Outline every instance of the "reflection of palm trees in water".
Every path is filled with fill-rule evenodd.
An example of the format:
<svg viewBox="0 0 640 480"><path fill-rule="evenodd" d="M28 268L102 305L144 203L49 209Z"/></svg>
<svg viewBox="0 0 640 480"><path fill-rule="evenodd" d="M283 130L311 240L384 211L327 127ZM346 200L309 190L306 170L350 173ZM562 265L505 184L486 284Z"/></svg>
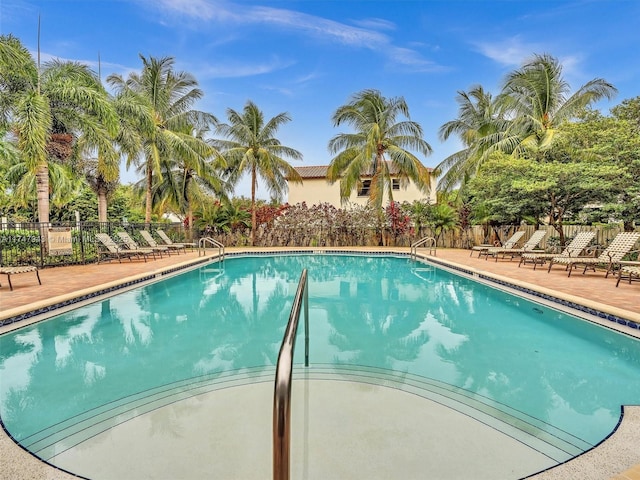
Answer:
<svg viewBox="0 0 640 480"><path fill-rule="evenodd" d="M2 414L5 424L15 438L20 439L43 427L38 422L43 411L56 422L73 416L79 412L100 405L101 401L94 398L94 389L99 389L108 373L102 360L105 345L100 328L103 324L112 321L107 299L102 306L94 306L80 315L71 313L60 319L42 322L22 330L13 335L0 336L0 366L15 364L11 369L15 379L19 378L14 385L3 373L3 396ZM108 314L101 317L100 312ZM32 392L32 386L38 390Z"/></svg>
<svg viewBox="0 0 640 480"><path fill-rule="evenodd" d="M427 288L426 284L413 283L413 291L409 292L404 288L405 272L383 268L376 271L367 271L356 284L343 289L344 298L339 301L326 304L328 321L333 329L330 339L331 344L343 353L338 355L337 362L393 369L395 361L408 361L416 359L422 347L428 340L428 335L420 326L426 313L426 306L418 300Z"/></svg>
<svg viewBox="0 0 640 480"><path fill-rule="evenodd" d="M223 362L228 369L243 369L250 368L256 373L275 363L279 347L290 310L293 293L289 292L287 277L276 269L272 263L268 262L240 274L234 273L235 279L232 283L226 274L215 280L217 287L216 292L207 298L206 305L215 305L220 307L212 308L214 336L218 339L216 349L207 353L199 362L200 367L205 369L219 361ZM247 286L250 286L248 298L244 298ZM265 282L270 283L265 289Z"/></svg>
<svg viewBox="0 0 640 480"><path fill-rule="evenodd" d="M619 415L621 392L627 392L627 398L637 400L640 391L637 382L614 383L619 376L607 375L612 363L617 365L630 364L628 355L624 360L612 356L608 348L602 348L598 356L580 354L585 349L580 339L590 327L556 312L516 297L506 298L499 292L457 277L451 285L435 283L435 294L446 301L441 302L438 321L448 326L452 332L468 338L454 349L440 349L439 354L443 359L456 365L463 376L456 380L457 385L506 405L517 405L519 410L543 421L562 427L566 421L568 425L593 424L593 420L586 422L576 422L576 418L601 416L605 429L608 420L614 422ZM587 341L605 342L601 329L592 327L599 332ZM575 434L582 435L585 440L594 441L584 432L576 432L576 426L568 427ZM568 329L573 341L567 342L567 337L558 331ZM533 313L527 320L520 316L526 311ZM603 372L599 376L594 370ZM640 363L636 357L635 366Z"/></svg>

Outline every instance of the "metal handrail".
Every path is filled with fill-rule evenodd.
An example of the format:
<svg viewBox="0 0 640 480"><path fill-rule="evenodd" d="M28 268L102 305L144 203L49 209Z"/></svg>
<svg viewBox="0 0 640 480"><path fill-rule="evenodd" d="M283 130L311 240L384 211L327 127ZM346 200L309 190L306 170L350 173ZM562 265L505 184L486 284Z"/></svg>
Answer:
<svg viewBox="0 0 640 480"><path fill-rule="evenodd" d="M301 306L304 306L305 328L305 367L309 366L309 339L307 269L304 269L301 275L292 308L279 353L276 367L273 410L273 480L290 480L290 423L291 409L290 402L294 351Z"/></svg>
<svg viewBox="0 0 640 480"><path fill-rule="evenodd" d="M210 237L201 237L198 242L198 252L199 256L204 255L206 251L205 243L209 243L218 248L218 255L219 259L223 261L225 252L224 251L224 244Z"/></svg>
<svg viewBox="0 0 640 480"><path fill-rule="evenodd" d="M417 248L423 245L429 241L428 249L429 247L429 255L433 255L436 256L436 239L433 237L423 237L423 238L411 244L410 256L413 258L417 257Z"/></svg>

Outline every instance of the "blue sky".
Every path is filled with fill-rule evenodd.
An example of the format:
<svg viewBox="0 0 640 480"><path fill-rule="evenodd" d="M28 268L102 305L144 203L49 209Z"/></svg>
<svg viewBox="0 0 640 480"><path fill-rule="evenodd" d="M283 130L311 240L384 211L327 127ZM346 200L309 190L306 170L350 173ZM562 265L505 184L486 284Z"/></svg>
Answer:
<svg viewBox="0 0 640 480"><path fill-rule="evenodd" d="M434 152L422 162L431 168L460 147L456 140L439 141L438 127L457 116L456 92L479 84L496 94L505 75L535 53L548 53L562 61L565 77L574 90L593 78L605 78L620 90L615 99L597 104L604 112L624 99L640 95L640 2L633 0L520 1L460 0L296 0L265 1L171 0L0 0L0 33L17 35L30 50L36 52L38 14L41 18L41 51L43 60L53 57L90 63L96 71L100 55L102 78L112 73L127 74L142 67L139 55L176 58L176 69L194 74L206 94L196 107L226 121L226 108L241 110L248 99L256 103L268 118L287 111L293 119L278 132L282 142L304 153L304 162L290 162L294 165L326 165L331 160L326 146L331 137L342 131L332 126L331 114L355 93L372 87L388 97L403 96L409 105L412 120L419 122ZM236 195L250 195L247 179L238 184ZM137 180L135 172L122 170L121 177L125 183ZM265 188L259 188L259 198L269 198Z"/></svg>

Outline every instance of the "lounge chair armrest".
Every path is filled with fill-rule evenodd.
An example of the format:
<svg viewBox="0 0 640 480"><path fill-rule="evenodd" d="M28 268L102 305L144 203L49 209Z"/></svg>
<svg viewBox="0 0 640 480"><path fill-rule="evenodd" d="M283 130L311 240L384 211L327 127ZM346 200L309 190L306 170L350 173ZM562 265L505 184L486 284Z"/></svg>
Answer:
<svg viewBox="0 0 640 480"><path fill-rule="evenodd" d="M605 248L604 247L600 245L594 245L588 247L584 249L585 255L583 256L593 257L595 257L594 258L598 256L598 251L599 251Z"/></svg>
<svg viewBox="0 0 640 480"><path fill-rule="evenodd" d="M640 261L640 250L634 250L629 252L622 258L626 259L630 261Z"/></svg>

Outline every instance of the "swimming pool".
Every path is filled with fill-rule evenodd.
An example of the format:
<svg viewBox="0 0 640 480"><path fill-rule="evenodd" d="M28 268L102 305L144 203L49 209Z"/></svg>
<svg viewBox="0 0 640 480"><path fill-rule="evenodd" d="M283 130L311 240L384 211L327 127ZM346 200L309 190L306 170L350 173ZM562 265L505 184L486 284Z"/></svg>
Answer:
<svg viewBox="0 0 640 480"><path fill-rule="evenodd" d="M208 265L0 337L0 415L10 435L45 460L96 432L138 414L142 405L182 398L216 385L262 381L271 374L300 271L308 267L311 332L311 362L316 370L331 368L331 373L357 381L385 381L395 386L411 384L425 390L438 387L510 417L542 432L546 431L583 450L603 439L617 423L621 404L638 403L638 341L426 264L413 262L406 258L320 255L229 258L222 266Z"/></svg>

